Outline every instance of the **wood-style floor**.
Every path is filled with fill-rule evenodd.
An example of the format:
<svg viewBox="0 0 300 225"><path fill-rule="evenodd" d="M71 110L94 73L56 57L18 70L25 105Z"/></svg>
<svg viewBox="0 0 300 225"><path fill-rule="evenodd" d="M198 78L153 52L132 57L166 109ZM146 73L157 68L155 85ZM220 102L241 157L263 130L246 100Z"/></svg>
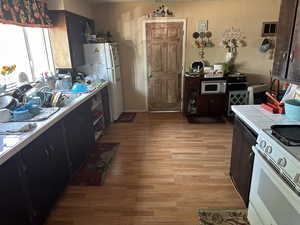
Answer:
<svg viewBox="0 0 300 225"><path fill-rule="evenodd" d="M103 142L117 142L121 143L118 154L108 175L104 187L68 187L66 192L53 211L48 221L48 225L198 225L198 208L221 209L244 208L243 204L239 196L236 192L229 178L229 171L232 133L232 125L228 123L224 124L211 124L201 125L189 124L181 114L177 113L156 114L138 113L134 123L117 123L112 125L101 140Z"/></svg>

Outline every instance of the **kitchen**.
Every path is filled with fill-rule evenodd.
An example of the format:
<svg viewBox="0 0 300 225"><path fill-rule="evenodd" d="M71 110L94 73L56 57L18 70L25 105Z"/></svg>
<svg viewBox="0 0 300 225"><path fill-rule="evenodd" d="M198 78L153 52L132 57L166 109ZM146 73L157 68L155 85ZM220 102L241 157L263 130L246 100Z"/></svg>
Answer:
<svg viewBox="0 0 300 225"><path fill-rule="evenodd" d="M4 10L5 20L1 18L2 42L1 48L5 50L1 62L8 67L3 70L7 92L14 90L22 83L37 85L44 81L57 92L48 108L42 107L38 119L34 117L25 122L4 122L7 118L18 120L18 111L1 110L1 149L0 154L1 200L0 207L2 224L226 224L227 219L235 224L250 224L274 225L297 224L299 217L299 158L298 147L286 146L297 142L297 127L284 127L272 125L298 125L296 112L290 117L291 104L285 103L286 115L279 114L283 109L282 103L270 103L274 95L287 100L298 96L297 53L297 1L274 0L249 2L244 0L224 2L220 1L158 2L111 2L72 0L48 0L49 24L41 24L40 20L35 21L37 27L7 24L7 11ZM36 103L40 104L41 96L25 95L34 105L25 105L34 113ZM235 62L233 71L225 80L225 64L220 67L220 62ZM19 55L13 55L7 45L12 40L18 44ZM293 143L283 143L282 132L293 135ZM96 170L93 156L100 155L106 160L96 162ZM173 46L168 51L158 50L157 46ZM233 33L239 41L232 45L232 38L227 35ZM274 81L271 86L269 73L272 68ZM265 91L270 91L271 95L266 103ZM162 72L160 68L171 70L168 74ZM12 6L14 1L2 1ZM234 125L229 121L236 115ZM27 64L18 59L28 59ZM46 89L45 95L53 90ZM243 100L234 101L237 96ZM277 26L275 34L272 27Z"/></svg>

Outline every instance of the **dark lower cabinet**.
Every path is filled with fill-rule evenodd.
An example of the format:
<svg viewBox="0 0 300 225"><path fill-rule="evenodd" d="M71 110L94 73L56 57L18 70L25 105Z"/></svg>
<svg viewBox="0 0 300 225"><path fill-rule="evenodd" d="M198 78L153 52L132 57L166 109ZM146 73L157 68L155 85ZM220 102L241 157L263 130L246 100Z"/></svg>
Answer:
<svg viewBox="0 0 300 225"><path fill-rule="evenodd" d="M51 127L48 131L26 147L22 152L22 164L25 169L24 174L26 178L26 185L31 205L31 219L34 224L42 224L46 218L56 200L65 187L69 179L70 173L66 150L64 140L63 132L61 123L58 123Z"/></svg>
<svg viewBox="0 0 300 225"><path fill-rule="evenodd" d="M63 122L56 123L51 129L50 127L47 137L47 141L46 143L49 150L51 161L51 165L50 165L52 172L52 177L51 175L52 180L51 182L53 183L52 187L55 192L55 197L58 197L60 193L64 190L66 186L69 181L70 175L71 174L70 161L67 149L68 149L66 140L64 130Z"/></svg>
<svg viewBox="0 0 300 225"><path fill-rule="evenodd" d="M64 122L66 136L72 168L72 172L76 171L84 161L87 157L88 152L91 151L95 142L93 130L93 124L91 110L91 103L92 102L88 101L84 103L65 117Z"/></svg>
<svg viewBox="0 0 300 225"><path fill-rule="evenodd" d="M26 225L30 224L30 219L28 215L29 211L28 210L28 206L29 206L23 186L21 169L20 164L20 153L11 158L1 166L0 173L0 178L1 182L0 187L0 224L5 225Z"/></svg>
<svg viewBox="0 0 300 225"><path fill-rule="evenodd" d="M61 120L57 122L40 136L24 148L17 154L0 166L0 225L42 225L46 219L52 207L69 182L71 174L78 169L87 157L88 152L92 150L95 144L94 134L91 110L91 100L83 103L67 115Z"/></svg>
<svg viewBox="0 0 300 225"><path fill-rule="evenodd" d="M108 87L106 87L101 90L102 103L103 105L103 110L105 122L105 127L108 127L111 122L110 110L109 103L110 105L109 100L109 94Z"/></svg>
<svg viewBox="0 0 300 225"><path fill-rule="evenodd" d="M200 95L198 98L197 106L198 115L203 116L220 116L224 115L226 106L226 103L225 94L212 94L210 95Z"/></svg>
<svg viewBox="0 0 300 225"><path fill-rule="evenodd" d="M25 169L24 174L26 177L26 185L28 194L30 199L31 207L31 214L30 216L33 224L42 224L44 220L47 216L50 209L55 199L55 195L52 188L52 173L49 150L44 143L46 139L43 135L33 142L26 147L22 152L22 156L23 160L22 164Z"/></svg>
<svg viewBox="0 0 300 225"><path fill-rule="evenodd" d="M241 196L244 202L247 207L249 203L249 197L251 181L253 166L254 158L254 154L252 148L256 143L257 134L245 125L241 120L236 117L234 127L232 148L231 163L230 174L233 182L237 190Z"/></svg>

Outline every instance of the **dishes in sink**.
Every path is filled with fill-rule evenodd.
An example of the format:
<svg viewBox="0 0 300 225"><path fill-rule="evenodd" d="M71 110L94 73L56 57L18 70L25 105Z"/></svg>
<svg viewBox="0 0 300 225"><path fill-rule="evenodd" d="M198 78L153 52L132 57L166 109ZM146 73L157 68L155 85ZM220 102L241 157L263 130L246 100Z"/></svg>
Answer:
<svg viewBox="0 0 300 225"><path fill-rule="evenodd" d="M6 108L7 109L12 110L17 107L18 103L17 99L13 98L14 97L7 95L5 95L0 97L0 109L2 109Z"/></svg>
<svg viewBox="0 0 300 225"><path fill-rule="evenodd" d="M18 107L13 111L12 112L12 120L15 121L23 121L28 120L39 114L41 112L41 108L37 105L34 105L30 103L28 103L23 105L22 105Z"/></svg>
<svg viewBox="0 0 300 225"><path fill-rule="evenodd" d="M26 91L27 93L30 89L34 88L29 84L25 84L25 85L20 86L18 89L13 92L12 96L17 99L18 99L19 102L23 102Z"/></svg>

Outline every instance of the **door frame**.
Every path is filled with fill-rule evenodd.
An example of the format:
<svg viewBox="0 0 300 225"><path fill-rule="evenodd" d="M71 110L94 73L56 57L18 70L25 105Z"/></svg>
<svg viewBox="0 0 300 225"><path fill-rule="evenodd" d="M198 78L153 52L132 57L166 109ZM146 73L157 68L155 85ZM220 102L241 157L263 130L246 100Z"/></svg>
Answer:
<svg viewBox="0 0 300 225"><path fill-rule="evenodd" d="M146 93L145 91L146 97L146 112L149 112L148 91L149 93L148 86L148 78L147 69L148 71L147 62L147 42L146 27L147 23L167 23L176 22L183 23L183 31L182 52L182 57L181 86L181 94L180 99L181 97L180 108L180 112L182 112L183 108L183 97L184 81L185 65L186 45L186 26L187 24L186 19L181 19L171 18L165 17L167 18L150 19L144 20L143 23L143 28L144 56L144 69L145 85ZM170 112L168 111L163 111L166 112Z"/></svg>

